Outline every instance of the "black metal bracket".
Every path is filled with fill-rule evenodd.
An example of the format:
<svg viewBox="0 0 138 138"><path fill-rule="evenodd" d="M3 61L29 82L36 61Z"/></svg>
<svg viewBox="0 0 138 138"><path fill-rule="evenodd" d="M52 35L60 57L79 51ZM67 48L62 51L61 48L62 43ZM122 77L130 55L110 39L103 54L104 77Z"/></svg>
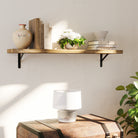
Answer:
<svg viewBox="0 0 138 138"><path fill-rule="evenodd" d="M104 66L103 65L103 63L104 59L110 54L105 54L103 57L103 54L100 54L100 67Z"/></svg>
<svg viewBox="0 0 138 138"><path fill-rule="evenodd" d="M103 62L105 59L109 54L105 54L103 57L103 54L100 54L100 67L103 67ZM18 68L21 68L21 60L24 54L25 53L18 53Z"/></svg>
<svg viewBox="0 0 138 138"><path fill-rule="evenodd" d="M21 60L24 54L25 53L18 53L18 68L21 68Z"/></svg>

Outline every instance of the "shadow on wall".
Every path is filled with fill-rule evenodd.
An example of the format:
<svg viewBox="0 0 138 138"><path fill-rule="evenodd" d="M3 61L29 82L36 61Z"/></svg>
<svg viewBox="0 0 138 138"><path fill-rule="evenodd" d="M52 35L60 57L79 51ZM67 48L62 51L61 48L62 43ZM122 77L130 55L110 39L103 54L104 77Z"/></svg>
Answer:
<svg viewBox="0 0 138 138"><path fill-rule="evenodd" d="M2 113L13 105L20 100L30 92L28 91L31 91L32 89L30 90L29 88L27 89L25 85L16 85L18 84L14 85L12 85L8 84L10 85L1 86L0 89L1 93L0 91L1 95L0 100L1 101L0 104L0 113Z"/></svg>
<svg viewBox="0 0 138 138"><path fill-rule="evenodd" d="M66 83L62 83L56 82L58 83L48 83L37 85L34 84L32 87L32 85L28 87L27 85L19 84L8 85L2 86L0 88L1 97L0 98L0 113L2 113L9 109L11 107L17 104L21 101L21 103L26 102L27 100L31 102L34 102L34 105L37 102L36 99L39 100L43 100L44 97L46 98L44 100L47 100L47 103L51 103L53 102L52 95L53 97L53 91L58 89L63 90L67 89L67 85ZM51 105L50 107L52 107L52 103Z"/></svg>
<svg viewBox="0 0 138 138"><path fill-rule="evenodd" d="M4 133L4 128L2 127L0 127L0 138L5 138Z"/></svg>

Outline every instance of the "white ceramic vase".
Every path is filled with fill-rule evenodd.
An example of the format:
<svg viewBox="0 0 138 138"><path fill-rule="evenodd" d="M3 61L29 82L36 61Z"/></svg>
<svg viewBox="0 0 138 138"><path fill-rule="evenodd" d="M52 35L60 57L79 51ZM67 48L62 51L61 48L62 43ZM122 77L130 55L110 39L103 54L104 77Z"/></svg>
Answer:
<svg viewBox="0 0 138 138"><path fill-rule="evenodd" d="M44 49L53 49L52 44L52 30L53 30L52 26L50 26L48 22L45 22L44 25L44 31L45 29L44 34Z"/></svg>
<svg viewBox="0 0 138 138"><path fill-rule="evenodd" d="M24 27L27 25L23 24L19 24L19 29L15 32L13 34L13 41L15 45L18 49L24 49L28 47L29 47L30 43L31 45L32 39L32 33Z"/></svg>

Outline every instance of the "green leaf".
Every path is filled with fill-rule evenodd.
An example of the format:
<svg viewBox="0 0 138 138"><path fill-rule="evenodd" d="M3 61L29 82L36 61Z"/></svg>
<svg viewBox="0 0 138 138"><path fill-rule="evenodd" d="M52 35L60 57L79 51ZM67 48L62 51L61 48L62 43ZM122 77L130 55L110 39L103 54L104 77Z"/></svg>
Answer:
<svg viewBox="0 0 138 138"><path fill-rule="evenodd" d="M116 90L125 90L125 87L122 85L121 85L117 87L116 86Z"/></svg>
<svg viewBox="0 0 138 138"><path fill-rule="evenodd" d="M138 126L135 130L136 134L137 132L137 138L138 136Z"/></svg>
<svg viewBox="0 0 138 138"><path fill-rule="evenodd" d="M135 97L136 101L138 101L138 93Z"/></svg>
<svg viewBox="0 0 138 138"><path fill-rule="evenodd" d="M138 72L136 72L136 76L138 76Z"/></svg>
<svg viewBox="0 0 138 138"><path fill-rule="evenodd" d="M118 116L120 117L116 117L115 120L116 121L117 121L122 117Z"/></svg>
<svg viewBox="0 0 138 138"><path fill-rule="evenodd" d="M122 117L125 118L128 113L129 112L127 112L123 114Z"/></svg>
<svg viewBox="0 0 138 138"><path fill-rule="evenodd" d="M138 128L138 122L134 122L134 127L135 129Z"/></svg>
<svg viewBox="0 0 138 138"><path fill-rule="evenodd" d="M60 45L62 49L64 49L64 45L62 44Z"/></svg>
<svg viewBox="0 0 138 138"><path fill-rule="evenodd" d="M120 122L119 123L121 126L125 121L126 120L123 120Z"/></svg>
<svg viewBox="0 0 138 138"><path fill-rule="evenodd" d="M129 77L132 78L133 78L138 80L138 77L134 76Z"/></svg>
<svg viewBox="0 0 138 138"><path fill-rule="evenodd" d="M122 108L120 108L117 112L117 113L119 116L123 115L124 112Z"/></svg>
<svg viewBox="0 0 138 138"><path fill-rule="evenodd" d="M135 81L133 82L137 90L138 88L138 81Z"/></svg>
<svg viewBox="0 0 138 138"><path fill-rule="evenodd" d="M138 100L135 104L136 112L138 115Z"/></svg>
<svg viewBox="0 0 138 138"><path fill-rule="evenodd" d="M127 134L127 135L136 131L133 129L132 129L128 131Z"/></svg>
<svg viewBox="0 0 138 138"><path fill-rule="evenodd" d="M137 108L132 108L128 110L128 113L130 117L133 117L135 115L136 109Z"/></svg>
<svg viewBox="0 0 138 138"><path fill-rule="evenodd" d="M131 83L132 84L127 85L126 87L126 91L129 91L136 90L136 89L135 85Z"/></svg>
<svg viewBox="0 0 138 138"><path fill-rule="evenodd" d="M136 102L132 100L127 100L129 101L126 101L124 105L128 105L126 104L130 105L134 105Z"/></svg>
<svg viewBox="0 0 138 138"><path fill-rule="evenodd" d="M127 126L125 125L121 127L123 128L123 129Z"/></svg>
<svg viewBox="0 0 138 138"><path fill-rule="evenodd" d="M128 128L129 128L129 125L127 125L125 129L125 133L126 133Z"/></svg>
<svg viewBox="0 0 138 138"><path fill-rule="evenodd" d="M138 94L138 90L133 91L131 93L131 90L128 94L131 96L136 96Z"/></svg>
<svg viewBox="0 0 138 138"><path fill-rule="evenodd" d="M128 96L129 95L125 94L120 101L120 106L123 104L124 100L128 98Z"/></svg>
<svg viewBox="0 0 138 138"><path fill-rule="evenodd" d="M136 122L138 122L138 117L136 116L134 117Z"/></svg>
<svg viewBox="0 0 138 138"><path fill-rule="evenodd" d="M132 117L128 116L127 117L126 119L125 119L128 125L129 124L130 126L130 123L131 125L134 119Z"/></svg>

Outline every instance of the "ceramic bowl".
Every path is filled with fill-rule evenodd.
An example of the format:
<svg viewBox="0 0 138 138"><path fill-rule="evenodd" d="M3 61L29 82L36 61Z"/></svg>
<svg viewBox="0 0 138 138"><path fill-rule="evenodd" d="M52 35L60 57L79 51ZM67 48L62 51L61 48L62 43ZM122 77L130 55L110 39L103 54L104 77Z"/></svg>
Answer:
<svg viewBox="0 0 138 138"><path fill-rule="evenodd" d="M94 39L99 41L100 40L105 40L106 37L108 33L108 31L97 31L99 32L94 32L93 35L94 35Z"/></svg>

